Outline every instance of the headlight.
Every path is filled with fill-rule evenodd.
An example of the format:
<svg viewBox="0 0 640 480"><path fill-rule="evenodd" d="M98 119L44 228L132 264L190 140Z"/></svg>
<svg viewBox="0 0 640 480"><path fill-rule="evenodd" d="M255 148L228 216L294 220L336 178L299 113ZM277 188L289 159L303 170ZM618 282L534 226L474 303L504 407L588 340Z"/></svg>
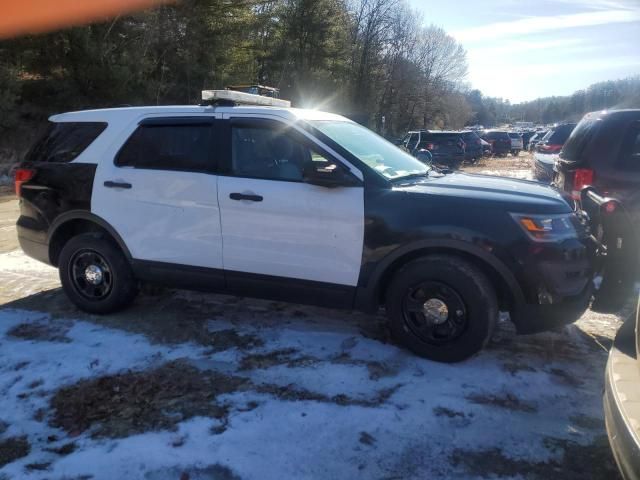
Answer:
<svg viewBox="0 0 640 480"><path fill-rule="evenodd" d="M552 215L512 214L511 215L514 219L533 241L545 242L562 240L568 238L574 238L578 236L576 228L580 223L574 213Z"/></svg>

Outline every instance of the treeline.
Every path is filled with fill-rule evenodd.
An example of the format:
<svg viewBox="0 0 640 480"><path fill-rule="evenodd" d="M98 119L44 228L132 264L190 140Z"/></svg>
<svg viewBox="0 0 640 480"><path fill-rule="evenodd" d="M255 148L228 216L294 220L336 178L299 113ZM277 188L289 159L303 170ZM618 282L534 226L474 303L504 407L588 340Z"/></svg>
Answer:
<svg viewBox="0 0 640 480"><path fill-rule="evenodd" d="M68 110L124 105L198 104L202 89L222 88L234 84L258 83L281 88L281 97L291 99L295 106L320 108L341 113L392 137L413 128L455 128L478 123L489 126L521 120L545 123L579 118L584 112L614 106L640 106L640 77L598 84L568 97L552 97L516 105L502 99L488 98L464 84L467 72L466 51L440 27L426 25L429 20L402 0L185 0L132 15L123 16L83 27L0 42L0 163L10 161L20 154L50 114Z"/></svg>
<svg viewBox="0 0 640 480"><path fill-rule="evenodd" d="M468 120L468 124L479 124L489 126L504 124L510 124L517 121L529 121L539 124L546 124L567 121L578 121L586 113L599 110L629 108L640 108L640 75L620 80L596 83L584 90L579 90L569 96L539 98L535 100L518 104L510 104L508 100L484 97L479 90L473 90L464 95L473 112Z"/></svg>
<svg viewBox="0 0 640 480"><path fill-rule="evenodd" d="M466 52L446 31L434 26L423 27L424 19L403 0L184 0L137 14L39 36L28 37L0 43L0 126L6 129L14 127L26 118L42 118L51 113L65 110L128 104L197 104L202 89L222 88L232 84L258 83L281 88L281 97L291 99L296 106L317 106L341 113L390 134L425 126L462 126L471 112L459 88L467 72Z"/></svg>

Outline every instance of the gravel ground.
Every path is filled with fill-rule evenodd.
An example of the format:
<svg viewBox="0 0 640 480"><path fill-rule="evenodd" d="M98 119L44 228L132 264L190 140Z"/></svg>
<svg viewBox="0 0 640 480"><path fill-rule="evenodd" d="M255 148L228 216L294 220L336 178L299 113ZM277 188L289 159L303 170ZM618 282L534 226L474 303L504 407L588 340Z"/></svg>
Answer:
<svg viewBox="0 0 640 480"><path fill-rule="evenodd" d="M532 336L515 336L509 322L503 320L487 350L461 365L441 365L415 357L391 342L383 317L289 304L165 289L147 289L127 311L107 316L86 315L70 305L60 290L56 270L29 259L15 248L16 199L0 197L0 405L0 479L19 478L172 479L391 478L618 479L605 435L601 399L606 352L622 316L588 313L574 325ZM465 170L522 177L529 171L525 156L517 159L489 159Z"/></svg>

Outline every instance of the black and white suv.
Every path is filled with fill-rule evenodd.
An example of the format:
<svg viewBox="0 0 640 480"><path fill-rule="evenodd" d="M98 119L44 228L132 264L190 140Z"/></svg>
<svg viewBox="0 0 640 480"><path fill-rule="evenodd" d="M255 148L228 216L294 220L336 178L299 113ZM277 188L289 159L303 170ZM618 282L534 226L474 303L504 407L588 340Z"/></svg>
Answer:
<svg viewBox="0 0 640 480"><path fill-rule="evenodd" d="M496 177L438 173L367 129L338 115L308 110L255 106L179 106L107 109L53 115L48 133L36 144L15 173L21 212L17 225L20 244L28 255L59 268L63 290L80 309L104 314L124 307L135 298L139 281L372 312L384 305L395 337L419 355L441 361L460 361L479 351L490 338L500 311L508 311L519 332L527 333L574 321L585 311L592 292L592 249L580 216L559 191L536 183Z"/></svg>

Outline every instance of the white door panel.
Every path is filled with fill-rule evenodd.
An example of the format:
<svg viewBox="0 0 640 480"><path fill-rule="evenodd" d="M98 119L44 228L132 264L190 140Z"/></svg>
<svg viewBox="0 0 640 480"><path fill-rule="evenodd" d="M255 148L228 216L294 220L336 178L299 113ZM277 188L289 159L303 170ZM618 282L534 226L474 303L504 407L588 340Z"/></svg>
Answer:
<svg viewBox="0 0 640 480"><path fill-rule="evenodd" d="M167 166L140 168L116 166L114 159L125 151L137 128L139 119L117 139L98 165L94 182L91 206L92 211L110 224L122 238L134 259L222 269L222 239L220 225L220 215L217 197L217 176L212 174L168 169L177 168L211 148L206 137L206 128L214 128L210 123L212 115L201 116L206 125L199 123L199 135L194 129L184 130L181 136L166 130L156 136L158 142L145 144L136 151L139 158L169 162ZM103 184L107 181L131 184L131 188L108 188ZM184 156L169 160L164 160L167 155L179 155L182 151ZM171 118L166 126L178 128L185 123L171 123ZM177 115L173 118L187 115Z"/></svg>
<svg viewBox="0 0 640 480"><path fill-rule="evenodd" d="M92 206L93 212L109 222L124 240L133 258L222 269L222 243L216 187L217 177L209 174L188 172L148 170L112 167L103 169L99 168L96 176ZM108 189L102 184L107 180L123 181L132 185L131 189Z"/></svg>
<svg viewBox="0 0 640 480"><path fill-rule="evenodd" d="M363 188L357 187L331 189L304 183L220 176L218 183L218 194L224 240L223 261L225 270L278 276L353 286L357 285L362 257L364 229L364 209ZM253 194L263 197L262 201L231 200L231 193Z"/></svg>

